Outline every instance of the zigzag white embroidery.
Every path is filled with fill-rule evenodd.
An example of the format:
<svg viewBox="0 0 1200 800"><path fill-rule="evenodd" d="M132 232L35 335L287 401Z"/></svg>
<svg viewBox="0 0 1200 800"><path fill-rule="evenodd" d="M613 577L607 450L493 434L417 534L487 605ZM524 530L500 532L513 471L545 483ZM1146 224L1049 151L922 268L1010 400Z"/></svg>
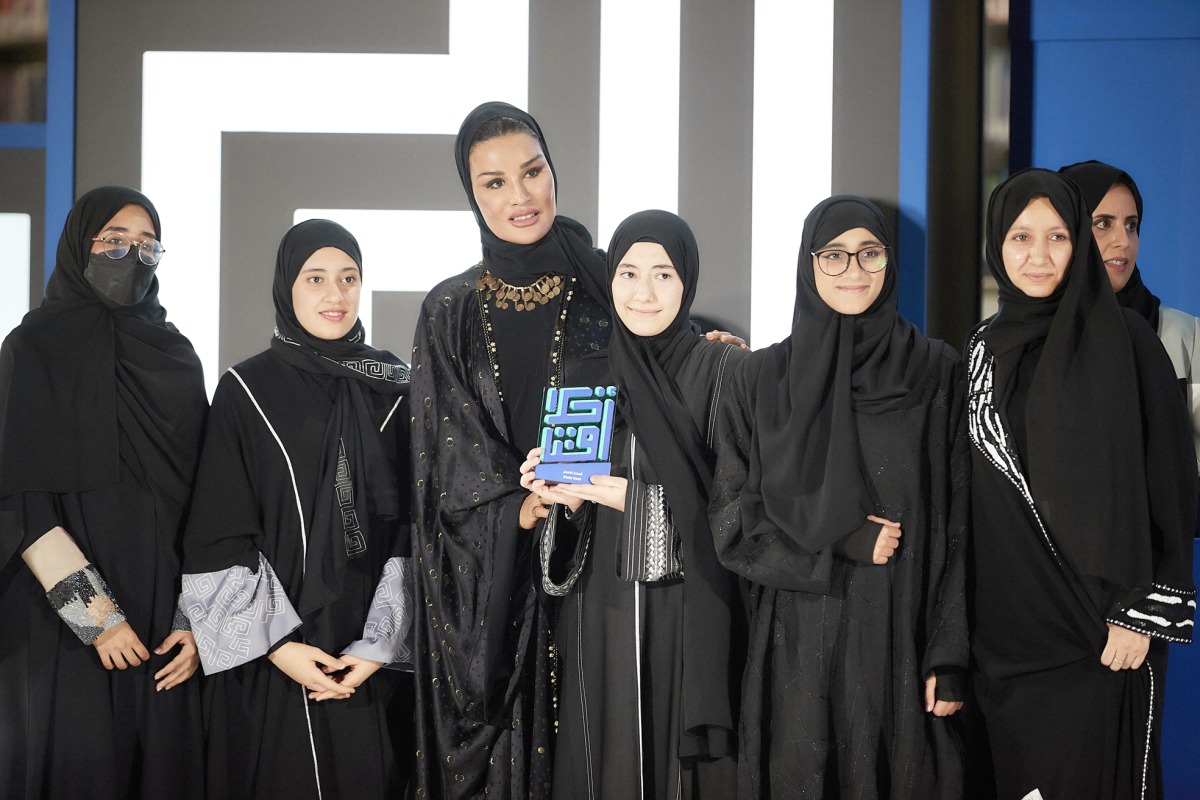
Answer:
<svg viewBox="0 0 1200 800"><path fill-rule="evenodd" d="M981 335L982 327L972 338L969 348L969 370L968 431L973 444L990 463L1015 486L1029 507L1056 562L1061 566L1062 560L1039 514L1007 432L993 401L994 358L987 350Z"/></svg>

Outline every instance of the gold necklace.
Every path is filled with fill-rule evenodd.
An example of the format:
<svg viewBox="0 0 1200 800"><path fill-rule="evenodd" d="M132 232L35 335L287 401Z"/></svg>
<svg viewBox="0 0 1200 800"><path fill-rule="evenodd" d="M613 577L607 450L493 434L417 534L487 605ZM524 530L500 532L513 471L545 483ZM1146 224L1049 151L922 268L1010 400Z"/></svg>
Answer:
<svg viewBox="0 0 1200 800"><path fill-rule="evenodd" d="M563 276L548 273L529 286L512 286L485 270L477 280L477 289L482 293L484 300L494 300L494 305L500 309L507 309L511 302L516 311L531 311L538 305L544 305L561 293L563 286Z"/></svg>

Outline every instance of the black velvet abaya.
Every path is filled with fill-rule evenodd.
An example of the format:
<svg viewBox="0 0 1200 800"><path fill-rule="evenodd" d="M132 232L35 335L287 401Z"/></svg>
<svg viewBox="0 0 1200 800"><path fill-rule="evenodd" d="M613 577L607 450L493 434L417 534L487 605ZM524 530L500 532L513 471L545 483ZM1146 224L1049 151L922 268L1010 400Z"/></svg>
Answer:
<svg viewBox="0 0 1200 800"><path fill-rule="evenodd" d="M862 198L834 197L818 205L806 220L799 264L796 320L789 340L745 358L733 376L722 403L711 519L721 562L749 581L750 623L748 661L742 686L738 794L739 798L958 798L961 794L961 758L949 719L935 717L925 709L925 680L932 672L938 675L938 700L958 700L962 682L953 680L968 663L964 593L968 466L960 360L951 347L925 338L897 313L894 259L876 301L861 315L839 315L817 294L812 253L846 231L863 226L883 244L889 241L881 213ZM879 525L864 520L868 513L901 523L900 547L885 566L870 562ZM799 489L779 498L770 495L788 482L794 476Z"/></svg>
<svg viewBox="0 0 1200 800"><path fill-rule="evenodd" d="M414 338L412 397L413 539L417 581L416 643L418 786L427 798L472 797L484 792L499 797L549 797L551 777L555 654L551 647L553 604L538 594L533 532L519 529L519 510L526 494L519 486L519 465L535 442L541 390L553 381L561 383L567 365L606 346L611 328L607 311L582 288L601 285L604 263L583 226L559 216L547 236L530 246L503 242L488 230L474 201L467 166L476 129L498 115L518 119L534 130L549 164L549 154L532 117L506 104L488 103L466 118L455 148L461 178L479 222L483 253L482 263L436 286L424 300ZM528 311L497 307L480 282L485 270L512 285L526 285L542 275L560 275L564 288L556 297Z"/></svg>
<svg viewBox="0 0 1200 800"><path fill-rule="evenodd" d="M156 692L153 676L179 653L152 653L172 630L179 598L179 537L190 492L206 407L201 366L189 342L165 318L155 277L145 295L132 305L116 306L103 300L84 277L94 236L126 205L142 206L160 236L157 214L148 199L130 188L104 187L84 194L68 215L43 305L29 313L0 349L0 701L0 795L9 798L199 798L204 793L198 676L166 692ZM19 554L59 524L73 537L83 554L103 576L136 635L151 653L149 661L124 670L105 670L93 645L82 643L55 612Z"/></svg>

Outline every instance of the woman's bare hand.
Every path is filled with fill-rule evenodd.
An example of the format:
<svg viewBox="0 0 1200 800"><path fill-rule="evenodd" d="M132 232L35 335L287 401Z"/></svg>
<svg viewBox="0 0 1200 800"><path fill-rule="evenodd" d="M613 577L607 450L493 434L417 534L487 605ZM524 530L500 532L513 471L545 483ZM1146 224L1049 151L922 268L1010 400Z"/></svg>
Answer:
<svg viewBox="0 0 1200 800"><path fill-rule="evenodd" d="M1149 636L1109 623L1108 628L1108 640L1101 657L1102 664L1114 671L1125 669L1135 670L1140 668L1148 652L1150 641Z"/></svg>
<svg viewBox="0 0 1200 800"><path fill-rule="evenodd" d="M625 501L628 482L626 478L600 475L592 475L589 484L558 484L555 488L561 493L575 499L577 503L585 500L607 506L621 512L625 511Z"/></svg>
<svg viewBox="0 0 1200 800"><path fill-rule="evenodd" d="M345 686L326 673L321 667L329 668L333 672L344 670L348 666L346 662L330 655L319 648L298 642L287 642L267 656L272 663L289 677L310 691L309 698L315 700L348 698L356 690L351 686Z"/></svg>
<svg viewBox="0 0 1200 800"><path fill-rule="evenodd" d="M868 515L867 520L882 525L873 552L873 563L877 565L886 564L894 555L898 549L902 534L900 523L891 521L877 516Z"/></svg>
<svg viewBox="0 0 1200 800"><path fill-rule="evenodd" d="M192 631L177 630L172 632L154 651L157 655L163 655L178 646L181 650L169 663L153 676L157 682L156 691L168 690L188 680L196 671L199 665L198 651Z"/></svg>
<svg viewBox="0 0 1200 800"><path fill-rule="evenodd" d="M129 667L135 667L148 660L151 655L127 621L123 621L100 634L92 643L98 653L105 668L109 670L116 669L124 670Z"/></svg>
<svg viewBox="0 0 1200 800"><path fill-rule="evenodd" d="M557 503L567 506L572 512L576 511L583 501L579 498L562 493L560 489L563 484L549 484L544 480L535 477L534 470L540 462L541 448L535 448L529 451L526 461L520 466L522 487L538 496L543 506L548 506ZM535 525L537 519L545 518L549 512L548 507L544 512L539 514L536 508L531 508L531 514L536 516L532 525L525 529L530 529ZM522 528L526 527L522 521Z"/></svg>
<svg viewBox="0 0 1200 800"><path fill-rule="evenodd" d="M960 710L964 705L962 701L944 701L936 699L936 673L931 671L925 682L925 699L926 711L938 717L951 716Z"/></svg>

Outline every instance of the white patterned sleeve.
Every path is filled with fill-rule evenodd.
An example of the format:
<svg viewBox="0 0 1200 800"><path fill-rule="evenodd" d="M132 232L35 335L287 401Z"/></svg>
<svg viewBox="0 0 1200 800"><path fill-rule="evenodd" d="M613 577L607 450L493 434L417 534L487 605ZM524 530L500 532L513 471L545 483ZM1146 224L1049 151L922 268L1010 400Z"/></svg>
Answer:
<svg viewBox="0 0 1200 800"><path fill-rule="evenodd" d="M412 665L414 590L414 577L411 557L392 557L386 563L365 622L362 639L352 643L343 650L344 654L382 663L392 668L412 671Z"/></svg>
<svg viewBox="0 0 1200 800"><path fill-rule="evenodd" d="M273 646L299 628L301 621L270 564L260 551L257 571L238 565L216 572L184 574L182 584L182 601L191 624L204 673L208 675L230 669L267 654Z"/></svg>
<svg viewBox="0 0 1200 800"><path fill-rule="evenodd" d="M617 578L623 581L654 582L683 577L680 536L674 525L662 485L644 483L635 479L629 479L621 534L617 541Z"/></svg>

